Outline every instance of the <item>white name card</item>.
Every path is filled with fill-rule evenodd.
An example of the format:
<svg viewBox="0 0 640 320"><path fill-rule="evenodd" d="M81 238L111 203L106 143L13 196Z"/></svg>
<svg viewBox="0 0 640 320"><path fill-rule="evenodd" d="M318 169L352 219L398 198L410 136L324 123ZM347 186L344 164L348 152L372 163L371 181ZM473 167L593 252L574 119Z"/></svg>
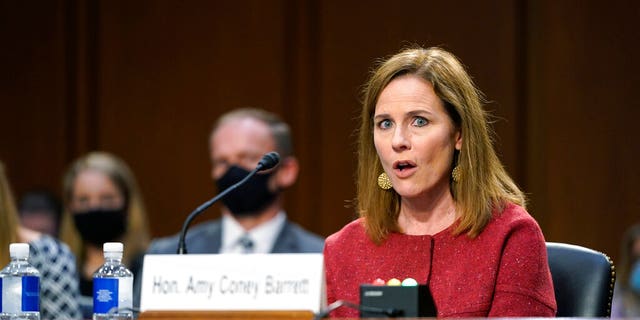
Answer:
<svg viewBox="0 0 640 320"><path fill-rule="evenodd" d="M187 255L146 255L143 268L140 311L155 310L159 311L232 310L310 310L316 313L326 305L323 254L189 254Z"/></svg>

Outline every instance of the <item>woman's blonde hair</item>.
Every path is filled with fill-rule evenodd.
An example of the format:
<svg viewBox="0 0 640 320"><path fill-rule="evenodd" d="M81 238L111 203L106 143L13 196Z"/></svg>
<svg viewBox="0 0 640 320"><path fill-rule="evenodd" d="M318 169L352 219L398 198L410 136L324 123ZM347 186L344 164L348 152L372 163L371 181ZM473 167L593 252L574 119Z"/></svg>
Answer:
<svg viewBox="0 0 640 320"><path fill-rule="evenodd" d="M0 160L0 241L0 268L2 268L10 261L9 252L9 247L10 243L17 242L18 216L14 198L10 187L7 174L6 174L4 165Z"/></svg>
<svg viewBox="0 0 640 320"><path fill-rule="evenodd" d="M63 196L65 203L61 233L63 241L68 244L78 259L80 265L84 259L84 246L80 236L74 224L72 215L68 209L72 199L74 183L80 173L87 170L93 170L105 174L116 185L120 192L124 195L128 210L127 219L127 230L123 242L125 248L123 262L128 265L133 257L145 251L149 242L149 234L147 217L142 196L135 178L132 172L125 162L113 155L105 152L92 152L73 162L63 178Z"/></svg>
<svg viewBox="0 0 640 320"><path fill-rule="evenodd" d="M457 165L461 173L459 182L451 182L451 191L461 218L453 234L466 232L468 236L475 237L481 232L491 218L493 209L500 209L507 202L525 206L525 196L506 172L493 148L492 140L493 132L489 124L488 114L483 108L484 99L482 94L476 87L462 64L453 54L438 47L424 48L416 47L403 50L382 62L371 74L363 89L363 106L361 114L361 123L358 135L357 208L360 216L365 218L366 233L376 243L381 243L389 233L400 231L397 223L400 207L400 196L392 189L385 191L377 186L377 177L383 170L374 145L373 136L373 119L378 98L383 89L396 77L409 74L420 77L431 83L437 96L443 101L446 111L462 135L462 149L454 153L451 171Z"/></svg>

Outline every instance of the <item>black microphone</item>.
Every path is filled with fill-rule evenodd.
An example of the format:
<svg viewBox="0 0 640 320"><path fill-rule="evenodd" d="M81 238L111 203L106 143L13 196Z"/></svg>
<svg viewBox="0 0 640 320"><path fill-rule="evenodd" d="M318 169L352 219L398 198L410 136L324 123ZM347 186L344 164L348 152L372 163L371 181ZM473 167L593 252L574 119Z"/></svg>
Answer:
<svg viewBox="0 0 640 320"><path fill-rule="evenodd" d="M266 154L265 154L259 162L256 168L259 171L267 170L272 168L276 166L280 161L280 157L278 153L276 152L270 152Z"/></svg>
<svg viewBox="0 0 640 320"><path fill-rule="evenodd" d="M276 152L269 152L263 156L254 170L253 170L241 180L223 191L211 199L201 205L191 212L183 224L179 239L179 242L177 250L177 254L186 254L187 252L185 240L187 231L188 228L193 219L223 197L247 181L258 172L270 169L276 166L280 161L280 155Z"/></svg>

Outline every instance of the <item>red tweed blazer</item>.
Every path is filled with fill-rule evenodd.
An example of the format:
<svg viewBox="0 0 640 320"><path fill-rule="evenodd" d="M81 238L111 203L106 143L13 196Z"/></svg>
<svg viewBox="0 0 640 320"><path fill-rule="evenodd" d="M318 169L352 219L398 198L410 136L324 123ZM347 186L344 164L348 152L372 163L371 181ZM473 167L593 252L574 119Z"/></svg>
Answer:
<svg viewBox="0 0 640 320"><path fill-rule="evenodd" d="M423 284L428 283L439 317L508 317L515 316L538 317L554 317L556 312L556 305L551 277L548 264L544 237L536 221L520 206L509 203L502 212L494 212L493 218L479 236L473 239L463 234L454 237L451 233L456 224L432 236L416 236L393 233L379 246L370 241L365 232L362 218L352 222L326 240L324 250L328 304L340 299L359 303L359 284L372 283L377 277L386 280L393 278L403 279L410 277ZM358 310L343 307L332 312L331 317L358 317Z"/></svg>

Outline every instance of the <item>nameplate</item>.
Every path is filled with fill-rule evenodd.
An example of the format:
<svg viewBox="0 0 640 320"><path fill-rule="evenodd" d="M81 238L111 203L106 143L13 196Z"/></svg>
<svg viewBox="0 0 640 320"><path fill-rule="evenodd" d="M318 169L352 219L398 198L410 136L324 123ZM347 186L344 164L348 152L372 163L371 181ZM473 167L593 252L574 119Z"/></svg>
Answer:
<svg viewBox="0 0 640 320"><path fill-rule="evenodd" d="M316 313L326 305L325 284L322 254L190 254L186 255L146 255L143 267L140 311L157 310L189 311L204 310L309 310Z"/></svg>

